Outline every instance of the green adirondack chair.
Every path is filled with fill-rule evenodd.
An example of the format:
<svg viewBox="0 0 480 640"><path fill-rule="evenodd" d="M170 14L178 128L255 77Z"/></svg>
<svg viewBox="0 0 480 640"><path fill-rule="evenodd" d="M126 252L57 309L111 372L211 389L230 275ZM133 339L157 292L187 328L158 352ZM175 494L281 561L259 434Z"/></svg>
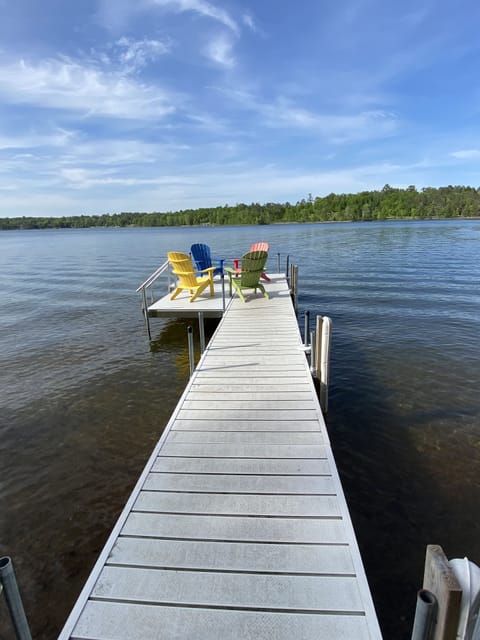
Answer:
<svg viewBox="0 0 480 640"><path fill-rule="evenodd" d="M240 274L229 266L225 268L229 276L230 290L230 295L232 295L232 285L236 290L241 300L245 303L245 298L243 294L243 289L254 289L256 294L258 288L262 292L265 298L269 300L269 296L264 287L260 282L260 278L263 272L268 256L267 251L256 251L245 254L241 259L241 270Z"/></svg>

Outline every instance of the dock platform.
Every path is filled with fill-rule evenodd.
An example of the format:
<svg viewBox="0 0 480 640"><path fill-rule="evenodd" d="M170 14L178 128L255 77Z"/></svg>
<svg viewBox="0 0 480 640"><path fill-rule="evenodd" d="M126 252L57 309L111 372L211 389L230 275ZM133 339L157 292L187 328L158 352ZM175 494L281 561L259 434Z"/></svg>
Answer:
<svg viewBox="0 0 480 640"><path fill-rule="evenodd" d="M266 286L270 299L248 292L246 304L234 297L220 322L106 544L59 638L89 640L221 640L379 640L381 635L365 573L302 342L285 276L277 275Z"/></svg>
<svg viewBox="0 0 480 640"><path fill-rule="evenodd" d="M209 296L208 288L192 303L190 303L190 296L188 291L184 291L175 300L170 300L171 291L151 304L147 307L148 315L150 318L159 317L194 318L201 312L204 318L221 318L227 305L230 302L228 282L228 278L225 278L224 287L222 291L222 282L218 275L214 280L214 297Z"/></svg>

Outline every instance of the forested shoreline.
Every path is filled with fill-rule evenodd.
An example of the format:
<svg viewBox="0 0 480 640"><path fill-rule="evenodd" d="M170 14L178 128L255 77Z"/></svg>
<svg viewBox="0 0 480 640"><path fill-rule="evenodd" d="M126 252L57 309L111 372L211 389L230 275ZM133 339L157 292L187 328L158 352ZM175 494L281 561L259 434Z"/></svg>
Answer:
<svg viewBox="0 0 480 640"><path fill-rule="evenodd" d="M412 185L405 189L394 188L387 184L380 191L365 191L354 194L330 194L324 197L308 197L296 203L258 203L229 205L214 207L183 210L175 212L129 212L99 215L87 215L55 217L38 217L32 216L0 218L0 230L58 228L117 227L139 226L144 227L211 225L266 224L297 222L369 221L395 219L414 219L476 217L480 216L480 189L466 186L428 187L418 190Z"/></svg>

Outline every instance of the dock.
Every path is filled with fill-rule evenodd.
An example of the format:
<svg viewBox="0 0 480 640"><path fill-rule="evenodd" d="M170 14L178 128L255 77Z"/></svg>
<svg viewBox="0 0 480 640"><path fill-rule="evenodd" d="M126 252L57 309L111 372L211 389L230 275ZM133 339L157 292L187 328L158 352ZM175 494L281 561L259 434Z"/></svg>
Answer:
<svg viewBox="0 0 480 640"><path fill-rule="evenodd" d="M84 587L58 639L93 640L216 640L379 640L381 635L368 584L303 344L285 275L275 274L266 286L270 299L248 292L245 304L233 297L193 374Z"/></svg>
<svg viewBox="0 0 480 640"><path fill-rule="evenodd" d="M228 290L228 278L226 284L222 282L217 276L214 280L214 296L211 297L207 294L201 296L190 305L188 292L184 293L174 300L170 300L171 291L161 297L147 306L148 318L162 317L187 318L197 318L200 312L204 318L216 318L220 319L223 315L226 307L230 301Z"/></svg>

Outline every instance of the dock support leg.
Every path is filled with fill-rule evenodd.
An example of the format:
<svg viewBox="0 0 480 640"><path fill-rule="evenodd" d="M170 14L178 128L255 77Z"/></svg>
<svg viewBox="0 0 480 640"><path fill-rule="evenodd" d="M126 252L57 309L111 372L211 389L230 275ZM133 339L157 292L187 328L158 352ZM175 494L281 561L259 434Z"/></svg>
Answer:
<svg viewBox="0 0 480 640"><path fill-rule="evenodd" d="M310 370L313 377L316 377L317 373L316 372L316 356L317 358L316 350L317 346L316 341L316 333L313 329L310 333L310 343L311 347L310 356Z"/></svg>
<svg viewBox="0 0 480 640"><path fill-rule="evenodd" d="M0 558L0 587L3 587L5 597L7 605L15 631L17 640L32 640L32 638L19 591L12 562L9 557Z"/></svg>
<svg viewBox="0 0 480 640"><path fill-rule="evenodd" d="M143 305L143 309L146 326L148 337L151 342L151 334L149 321L147 300L145 287L142 289Z"/></svg>
<svg viewBox="0 0 480 640"><path fill-rule="evenodd" d="M298 310L298 266L293 264L291 265L290 288L291 293L295 312L296 314Z"/></svg>
<svg viewBox="0 0 480 640"><path fill-rule="evenodd" d="M459 627L462 596L462 589L453 569L440 545L427 545L423 582L421 592L428 592L433 595L437 603L435 614L435 622L432 640L456 640L464 635L457 635ZM473 640L474 636L468 636L468 640ZM424 636L417 636L423 639Z"/></svg>
<svg viewBox="0 0 480 640"><path fill-rule="evenodd" d="M309 344L309 334L310 316L310 312L306 310L304 320L304 344L305 348L307 348Z"/></svg>
<svg viewBox="0 0 480 640"><path fill-rule="evenodd" d="M200 346L200 351L202 355L205 350L205 336L204 317L203 312L199 312L198 315L199 324Z"/></svg>
<svg viewBox="0 0 480 640"><path fill-rule="evenodd" d="M433 640L433 634L435 629L436 615L438 605L437 600L434 594L427 590L421 589L417 595L417 602L413 628L412 633L411 640Z"/></svg>
<svg viewBox="0 0 480 640"><path fill-rule="evenodd" d="M222 297L223 309L223 313L225 313L226 306L225 297L225 277L223 271L221 275L222 289Z"/></svg>
<svg viewBox="0 0 480 640"><path fill-rule="evenodd" d="M189 358L190 374L190 378L193 374L194 370L194 355L193 332L193 328L189 325L187 329L188 337L188 342Z"/></svg>

